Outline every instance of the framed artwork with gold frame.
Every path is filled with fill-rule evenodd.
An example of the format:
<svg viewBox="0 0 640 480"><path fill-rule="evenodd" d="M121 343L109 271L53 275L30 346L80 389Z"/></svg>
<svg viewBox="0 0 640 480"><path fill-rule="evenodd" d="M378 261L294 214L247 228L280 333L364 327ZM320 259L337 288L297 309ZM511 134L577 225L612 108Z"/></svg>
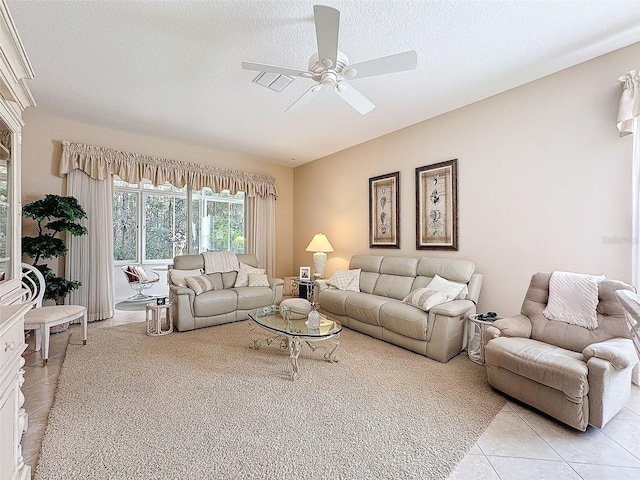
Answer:
<svg viewBox="0 0 640 480"><path fill-rule="evenodd" d="M369 230L370 248L400 248L400 239L399 220L400 214L399 191L399 172L394 172L389 174L369 178Z"/></svg>
<svg viewBox="0 0 640 480"><path fill-rule="evenodd" d="M458 250L457 199L457 159L416 168L416 249Z"/></svg>

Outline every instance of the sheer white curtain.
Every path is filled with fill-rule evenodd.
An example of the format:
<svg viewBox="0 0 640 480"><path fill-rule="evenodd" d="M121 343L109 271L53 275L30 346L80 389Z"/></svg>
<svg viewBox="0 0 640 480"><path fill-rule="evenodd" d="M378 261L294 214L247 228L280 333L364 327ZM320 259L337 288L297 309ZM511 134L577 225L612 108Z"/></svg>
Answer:
<svg viewBox="0 0 640 480"><path fill-rule="evenodd" d="M76 237L68 235L67 242L69 249L65 263L65 270L68 278L80 281L83 285L68 296L68 303L87 306L88 321L94 321L113 317L114 311L113 248L112 215L113 191L111 176L105 180L95 180L82 171L75 169L67 173L67 194L76 198L87 213L87 218L82 221L89 231L87 235Z"/></svg>
<svg viewBox="0 0 640 480"><path fill-rule="evenodd" d="M640 284L640 70L632 70L618 79L623 85L623 89L620 100L617 122L617 126L621 136L633 134L632 189L632 283L637 289ZM634 368L632 376L633 381L636 385L640 385L640 364Z"/></svg>
<svg viewBox="0 0 640 480"><path fill-rule="evenodd" d="M640 284L640 186L640 130L640 82L640 70L632 70L619 78L618 81L624 85L620 100L617 122L617 126L621 136L637 133L633 136L632 189L632 283L637 289Z"/></svg>
<svg viewBox="0 0 640 480"><path fill-rule="evenodd" d="M248 240L247 242L248 252L253 253L257 256L260 266L264 268L269 277L275 277L276 249L275 210L275 196L269 196L265 197L257 196L252 197L248 197L247 206L247 230Z"/></svg>

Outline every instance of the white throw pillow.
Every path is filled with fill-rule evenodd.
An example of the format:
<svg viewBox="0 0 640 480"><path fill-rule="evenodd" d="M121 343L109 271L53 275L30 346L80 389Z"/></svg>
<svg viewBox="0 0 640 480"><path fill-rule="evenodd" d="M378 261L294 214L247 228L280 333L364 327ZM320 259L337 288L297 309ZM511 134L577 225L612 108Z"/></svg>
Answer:
<svg viewBox="0 0 640 480"><path fill-rule="evenodd" d="M597 313L598 299L598 284L605 279L604 275L600 276L588 275L566 272L552 272L549 284L549 297L547 305L543 313L546 319L560 321L592 330L598 327Z"/></svg>
<svg viewBox="0 0 640 480"><path fill-rule="evenodd" d="M197 276L186 277L186 282L188 287L194 290L195 294L198 295L208 291L215 290L215 287L206 274Z"/></svg>
<svg viewBox="0 0 640 480"><path fill-rule="evenodd" d="M438 291L446 295L448 302L457 298L465 298L468 293L468 286L462 283L454 282L445 279L437 275L435 275L431 282L427 286L429 289Z"/></svg>
<svg viewBox="0 0 640 480"><path fill-rule="evenodd" d="M411 292L408 296L404 298L403 302L417 307L428 312L432 307L448 302L447 295L436 290L431 289L428 287L424 287Z"/></svg>
<svg viewBox="0 0 640 480"><path fill-rule="evenodd" d="M250 266L241 262L240 263L240 269L238 273L235 281L234 288L239 287L244 287L249 286L248 273L260 274L264 274L266 269L261 269Z"/></svg>
<svg viewBox="0 0 640 480"><path fill-rule="evenodd" d="M268 278L266 274L256 273L248 273L248 286L253 287L269 287L269 283Z"/></svg>
<svg viewBox="0 0 640 480"><path fill-rule="evenodd" d="M187 285L186 281L186 277L198 276L202 274L201 269L185 270L171 269L169 275L170 280L172 285L186 287Z"/></svg>
<svg viewBox="0 0 640 480"><path fill-rule="evenodd" d="M359 280L361 269L347 270L349 271L336 270L333 274L327 281L328 284L344 291L352 291L359 292Z"/></svg>

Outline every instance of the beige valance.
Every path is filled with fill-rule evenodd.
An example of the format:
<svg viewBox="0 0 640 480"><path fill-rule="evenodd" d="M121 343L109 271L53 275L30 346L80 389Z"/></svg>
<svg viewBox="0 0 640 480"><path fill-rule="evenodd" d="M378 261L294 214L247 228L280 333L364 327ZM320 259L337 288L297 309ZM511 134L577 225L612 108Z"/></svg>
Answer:
<svg viewBox="0 0 640 480"><path fill-rule="evenodd" d="M195 191L207 187L216 192L227 190L234 194L242 190L247 196L278 197L274 176L249 173L199 164L161 158L72 142L62 141L63 150L59 171L60 177L75 169L80 169L94 179L103 180L115 175L130 183L137 183L144 179L151 181L155 186L169 183L179 188L183 187L188 183Z"/></svg>

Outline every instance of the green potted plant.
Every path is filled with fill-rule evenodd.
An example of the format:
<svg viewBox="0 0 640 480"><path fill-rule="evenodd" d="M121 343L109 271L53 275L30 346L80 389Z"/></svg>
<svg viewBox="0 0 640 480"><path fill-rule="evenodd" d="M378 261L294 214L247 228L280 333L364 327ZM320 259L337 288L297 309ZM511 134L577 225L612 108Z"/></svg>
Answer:
<svg viewBox="0 0 640 480"><path fill-rule="evenodd" d="M40 263L41 260L47 260L66 256L68 250L63 239L56 235L67 231L74 236L84 235L88 232L86 227L79 225L78 221L88 216L75 197L47 194L44 198L25 205L22 210L23 216L35 220L37 236L22 236L22 250L23 254L33 259L33 265L43 274L46 284L44 299L55 301L57 305L63 303L66 296L81 286L80 282L66 279L55 274L46 263Z"/></svg>

